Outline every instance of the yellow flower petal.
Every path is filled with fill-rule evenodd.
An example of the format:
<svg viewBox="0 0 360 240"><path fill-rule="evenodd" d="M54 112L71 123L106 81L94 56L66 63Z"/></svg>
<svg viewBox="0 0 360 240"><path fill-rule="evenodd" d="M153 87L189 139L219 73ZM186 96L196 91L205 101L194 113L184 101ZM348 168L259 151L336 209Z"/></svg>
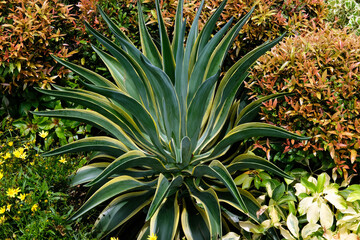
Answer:
<svg viewBox="0 0 360 240"><path fill-rule="evenodd" d="M157 238L156 234L152 233L150 233L152 234L148 236L147 240L157 240Z"/></svg>

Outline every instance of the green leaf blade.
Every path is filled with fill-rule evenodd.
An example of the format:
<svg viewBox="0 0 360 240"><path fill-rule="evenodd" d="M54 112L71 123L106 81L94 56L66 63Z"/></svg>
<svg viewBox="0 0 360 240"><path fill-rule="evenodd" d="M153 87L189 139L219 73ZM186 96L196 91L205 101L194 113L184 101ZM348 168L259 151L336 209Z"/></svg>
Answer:
<svg viewBox="0 0 360 240"><path fill-rule="evenodd" d="M117 195L130 191L146 189L151 188L149 187L155 183L153 182L149 182L147 183L141 182L131 177L127 176L120 176L111 180L101 187L73 214L70 219L73 220L81 216L93 208L107 200Z"/></svg>
<svg viewBox="0 0 360 240"><path fill-rule="evenodd" d="M278 167L274 164L261 157L251 154L242 154L238 156L227 166L227 168L229 172L233 172L238 170L242 170L250 168L251 169L262 169L269 172L273 173L281 177L288 178L288 179L292 179L294 178L284 172Z"/></svg>
<svg viewBox="0 0 360 240"><path fill-rule="evenodd" d="M151 204L146 217L146 221L147 221L153 216L160 206L163 201L167 196L172 189L175 189L182 184L183 178L182 176L175 177L170 183L163 174L160 174L158 180L157 188L155 193L154 198Z"/></svg>
<svg viewBox="0 0 360 240"><path fill-rule="evenodd" d="M204 210L206 214L206 220L208 223L210 235L210 240L217 240L221 235L222 237L221 215L219 202L216 194L214 190L210 189L203 191L198 188L193 181L188 179L186 182L186 185L189 190L191 197L195 198L199 202L201 203Z"/></svg>
<svg viewBox="0 0 360 240"><path fill-rule="evenodd" d="M156 66L160 68L161 68L162 64L162 58L148 31L145 24L143 13L141 7L141 3L142 2L138 1L138 14L140 35L141 45L145 56Z"/></svg>

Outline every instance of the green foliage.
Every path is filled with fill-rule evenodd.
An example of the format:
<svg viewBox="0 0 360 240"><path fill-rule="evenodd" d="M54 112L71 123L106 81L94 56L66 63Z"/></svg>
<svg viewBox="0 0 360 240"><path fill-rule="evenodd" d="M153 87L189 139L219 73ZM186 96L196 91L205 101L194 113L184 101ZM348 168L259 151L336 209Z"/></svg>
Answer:
<svg viewBox="0 0 360 240"><path fill-rule="evenodd" d="M268 102L262 107L261 114L264 121L285 127L289 130L300 133L305 133L314 137L306 143L298 144L289 140L284 147L283 156L277 154L273 157L280 161L289 162L297 162L311 167L313 171L318 168L328 169L333 167L346 179L349 173L356 169L357 163L360 159L358 151L360 142L359 101L359 94L360 82L358 77L360 49L359 38L352 34L347 34L346 30L326 29L300 37L289 38L265 56L259 59L259 63L254 68L251 74L251 79L247 85L252 97L265 95L280 91L290 92L294 94L283 99L276 99ZM323 162L323 166L318 165Z"/></svg>
<svg viewBox="0 0 360 240"><path fill-rule="evenodd" d="M264 201L259 214L269 213L270 219L264 221L260 224L255 224L250 221L246 221L240 222L240 226L247 232L251 233L249 239L256 239L260 236L270 227L274 227L279 229L283 238L288 239L331 239L335 238L344 239L358 239L360 231L360 185L356 184L349 184L350 180L344 182L340 185L332 181L327 173L323 172L315 178L311 176L309 177L307 172L303 171L304 175L299 175L297 170L297 176L296 181L288 181L289 185L275 183L274 179L269 178L263 181L266 188L266 194L258 197ZM282 188L280 195L278 188Z"/></svg>
<svg viewBox="0 0 360 240"><path fill-rule="evenodd" d="M360 4L355 0L329 0L327 1L328 7L328 20L335 23L336 26L342 28L347 27L352 31L353 31L358 35L360 35Z"/></svg>
<svg viewBox="0 0 360 240"><path fill-rule="evenodd" d="M7 117L2 120L0 128L0 189L3 189L0 193L0 234L3 239L86 239L90 239L88 232L89 224L79 221L73 224L69 224L66 219L74 212L74 208L83 202L85 193L81 192L79 187L68 189L68 175L74 172L74 170L86 163L86 159L80 155L76 158L68 156L58 157L44 158L39 155L44 151L42 137L32 140L20 136L19 129L12 127L12 123L11 119Z"/></svg>
<svg viewBox="0 0 360 240"><path fill-rule="evenodd" d="M198 25L201 6L190 29L184 47L186 23L183 18L183 4L179 3L176 15L172 43L168 38L158 0L156 7L160 39L160 50L154 43L146 27L139 2L139 28L142 52L137 49L116 24L99 8L102 15L116 39L116 44L86 23L87 30L107 49L110 54L94 46L94 50L105 63L112 77L112 81L83 67L55 57L57 61L81 76L86 90L67 88L54 85L55 90L37 89L42 93L82 105L88 109L64 109L34 112L38 116L72 119L88 123L102 130L102 136L84 138L43 154L48 156L81 151L97 151L89 164L79 169L72 181L72 185L84 184L90 187L90 197L70 219L74 220L106 202L107 206L101 213L94 226L99 237L104 237L117 229L120 237L144 239L149 235L157 234L158 239L173 239L184 236L188 239L217 239L230 230L222 224L238 226L230 216L245 218L251 217L256 221L263 221L266 216L257 217L256 213L259 209L256 199L245 190L237 187L233 179L249 168L262 169L283 177L291 178L275 165L246 150L243 141L248 138L261 136L304 140L308 139L269 124L251 122L264 101L282 96L278 93L265 97L246 106L235 97L248 73L248 69L258 58L281 40L282 36L271 42L267 42L250 52L236 63L220 78L220 73L227 53L238 33L250 17L252 10L230 29L231 21L212 36L213 29L227 1L222 3L199 32ZM275 231L271 228L268 233L274 239L278 239ZM144 226L139 226L138 222L144 222ZM129 232L129 227L135 231Z"/></svg>
<svg viewBox="0 0 360 240"><path fill-rule="evenodd" d="M111 39L116 40L107 27L105 21L97 16L98 14L96 6L99 5L109 17L112 20L117 23L120 29L125 32L128 37L132 39L135 46L140 47L140 39L137 21L137 11L135 2L130 0L123 0L119 1L115 0L79 0L76 5L76 29L80 29L82 33L76 36L76 42L81 43L78 47L78 53L71 58L71 61L94 71L105 75L108 74L106 67L101 61L91 46L90 41L94 40L92 36L85 34L86 30L82 21L87 21L92 27ZM148 12L154 7L154 3L143 3L144 12ZM98 48L103 48L101 44L94 41L92 41ZM153 24L151 32L155 34L156 30Z"/></svg>
<svg viewBox="0 0 360 240"><path fill-rule="evenodd" d="M91 131L91 126L89 125L82 124L79 122L61 119L55 119L47 117L40 117L35 115L31 117L29 116L24 116L13 121L13 126L17 128L23 137L28 137L29 140L36 140L42 139L43 150L47 151L54 147L57 144L64 145L72 142L82 137L87 136ZM54 98L48 96L41 102L43 107L47 107L51 109L63 109L60 100L54 100ZM77 108L82 108L78 106Z"/></svg>

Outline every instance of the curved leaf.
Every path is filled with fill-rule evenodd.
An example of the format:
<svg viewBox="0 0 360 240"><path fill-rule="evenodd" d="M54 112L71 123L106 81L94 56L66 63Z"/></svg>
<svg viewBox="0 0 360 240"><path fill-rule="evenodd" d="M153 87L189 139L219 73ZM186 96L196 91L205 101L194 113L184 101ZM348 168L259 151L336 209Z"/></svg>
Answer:
<svg viewBox="0 0 360 240"><path fill-rule="evenodd" d="M70 185L71 187L88 182L89 182L96 178L110 163L106 162L97 162L99 163L95 163L84 166L77 170L76 174L70 177L71 179L71 181Z"/></svg>
<svg viewBox="0 0 360 240"><path fill-rule="evenodd" d="M234 25L218 45L212 54L210 60L209 58L209 63L206 70L205 78L207 78L215 74L221 67L225 59L225 57L227 53L233 42L239 33L242 27L243 27L250 17L255 8L254 6L242 19Z"/></svg>
<svg viewBox="0 0 360 240"><path fill-rule="evenodd" d="M240 195L236 185L227 169L226 168L222 163L217 160L215 160L211 162L209 166L204 165L200 165L194 168L193 173L194 176L201 177L205 175L208 175L216 178L224 184L228 189L236 200L237 202L244 212L248 212L248 210L245 204Z"/></svg>
<svg viewBox="0 0 360 240"><path fill-rule="evenodd" d="M130 113L131 113L133 117L137 119L141 126L147 133L157 148L163 155L167 154L163 150L160 140L159 133L154 120L148 111L137 101L131 97L125 94L118 91L102 87L98 87L94 85L85 84L87 88L88 88L95 92L103 95L107 97L112 99L117 102L122 106Z"/></svg>
<svg viewBox="0 0 360 240"><path fill-rule="evenodd" d="M190 104L188 109L187 118L187 127L186 131L187 135L190 139L192 144L192 150L195 149L199 136L201 130L201 126L207 108L211 99L211 93L212 89L214 89L216 81L218 78L220 73L218 73L208 79L200 86Z"/></svg>
<svg viewBox="0 0 360 240"><path fill-rule="evenodd" d="M141 151L133 150L135 151L130 151L126 153L119 157L109 165L107 167L104 171L100 174L90 183L85 186L91 186L108 177L115 173L119 172L126 169L134 167L140 167L145 166L149 167L153 170L159 171L160 172L164 172L168 171L164 165L160 160L155 157L147 156L143 153Z"/></svg>
<svg viewBox="0 0 360 240"><path fill-rule="evenodd" d="M150 206L147 214L146 221L148 221L155 213L164 199L168 196L169 192L176 188L182 184L183 178L182 176L178 176L175 178L170 182L166 179L163 174L160 174L158 178L157 188L155 193L154 198Z"/></svg>
<svg viewBox="0 0 360 240"><path fill-rule="evenodd" d="M144 55L156 66L160 68L161 68L162 64L162 60L161 56L148 31L145 24L143 13L141 7L141 3L142 2L138 1L138 18L140 34L141 46L143 50Z"/></svg>
<svg viewBox="0 0 360 240"><path fill-rule="evenodd" d="M178 67L176 66L179 62L177 60L177 54L179 45L183 50L184 36L185 35L181 33L184 28L183 15L183 0L179 0L177 7L176 13L175 20L172 44L172 51L174 55L174 59L176 60L176 64L175 67ZM182 44L182 48L181 46Z"/></svg>
<svg viewBox="0 0 360 240"><path fill-rule="evenodd" d="M61 59L53 55L51 56L58 62L75 72L81 76L88 80L92 83L99 86L109 87L113 88L117 88L116 85L111 82L105 78L98 74L94 72L82 67L67 61Z"/></svg>
<svg viewBox="0 0 360 240"><path fill-rule="evenodd" d="M64 88L54 85L53 86L60 91L53 90L37 89L39 92L53 96L57 97L58 99L62 99L76 103L86 107L102 115L110 120L119 126L130 136L149 148L153 144L150 144L148 140L146 140L142 130L125 111L109 101L108 99L99 94L95 94L94 92L90 92L85 90Z"/></svg>
<svg viewBox="0 0 360 240"><path fill-rule="evenodd" d="M111 31L115 36L118 41L119 41L121 46L134 58L138 61L140 60L140 56L144 56L141 52L141 51L137 49L131 41L120 29L104 12L99 6L98 9L101 15L109 27ZM85 23L85 24L88 30L92 29L90 25L86 22Z"/></svg>
<svg viewBox="0 0 360 240"><path fill-rule="evenodd" d="M54 150L41 154L45 157L63 154L68 153L80 152L85 151L83 152L96 151L101 151L108 154L112 156L116 156L116 157L121 155L128 150L126 146L121 142L113 138L107 137L89 137L87 138L81 139L60 147Z"/></svg>
<svg viewBox="0 0 360 240"><path fill-rule="evenodd" d="M164 72L168 75L174 85L175 77L175 63L173 54L168 36L165 27L159 4L159 0L155 0L155 3L157 14L158 23L160 36L161 44L162 60L163 68Z"/></svg>
<svg viewBox="0 0 360 240"><path fill-rule="evenodd" d="M177 197L178 194L174 194L174 195L168 198L164 202L153 216L150 221L150 232L156 233L158 240L165 240L174 239L177 230L179 219L180 212Z"/></svg>
<svg viewBox="0 0 360 240"><path fill-rule="evenodd" d="M307 140L311 138L305 137L289 132L285 129L268 124L264 123L256 122L251 123L245 123L237 126L227 133L227 134L215 147L213 151L210 156L211 157L217 156L225 152L228 146L241 140L246 139L252 137L271 137L286 138L300 140Z"/></svg>
<svg viewBox="0 0 360 240"><path fill-rule="evenodd" d="M198 43L198 52L200 55L205 46L208 42L211 35L222 12L227 2L227 0L225 0L221 2L221 3L217 8L216 10L206 22L198 37L199 38Z"/></svg>
<svg viewBox="0 0 360 240"><path fill-rule="evenodd" d="M206 240L210 239L210 235L208 227L205 221L206 221L203 217L196 209L190 201L189 202L183 203L183 210L181 216L181 223L183 231L187 240Z"/></svg>
<svg viewBox="0 0 360 240"><path fill-rule="evenodd" d="M141 230L138 235L137 240L148 240L148 236L150 235L150 229L149 222L146 222L142 229Z"/></svg>
<svg viewBox="0 0 360 240"><path fill-rule="evenodd" d="M135 59L126 52L111 41L99 33L94 29L87 23L85 22L86 27L89 31L99 42L103 44L114 57L122 64L123 64L132 75L131 81L133 81L135 87L137 87L140 97L141 95L141 100L146 108L152 110L154 109L151 104L149 106L149 102L151 102L153 97L151 90L148 85L148 83L143 71L139 65L140 61L140 55ZM141 53L139 54L145 58L140 51L134 48ZM131 71L133 67L134 71ZM134 70L136 73L135 75Z"/></svg>
<svg viewBox="0 0 360 240"><path fill-rule="evenodd" d="M188 102L190 102L196 92L205 79L210 78L211 76L205 77L205 74L206 68L209 63L209 59L213 53L213 52L221 39L230 26L233 20L233 18L231 18L220 31L218 31L205 47L202 53L198 58L195 64L189 80L188 98ZM217 74L214 72L213 76ZM196 40L199 41L199 39Z"/></svg>
<svg viewBox="0 0 360 240"><path fill-rule="evenodd" d="M108 54L93 45L91 46L94 50L100 57L106 65L113 78L121 91L125 92L139 101L142 99L139 93L139 89L143 88L141 79L139 77L130 63L124 57L119 54L116 58ZM108 86L103 86L106 87Z"/></svg>
<svg viewBox="0 0 360 240"><path fill-rule="evenodd" d="M261 98L257 100L252 102L245 107L239 114L235 122L235 125L237 125L248 122L252 121L254 118L254 117L258 115L258 112L261 106L263 106L263 103L271 99L278 98L289 94L287 93L277 93L279 94L274 94L267 96Z"/></svg>
<svg viewBox="0 0 360 240"><path fill-rule="evenodd" d="M241 195L243 200L247 206L247 207L249 211L248 213L252 218L254 221L259 222L263 221L267 219L266 215L260 215L258 219L256 212L260 209L261 205L258 202L250 193L245 190L238 188L238 190ZM242 209L235 200L230 192L228 192L226 188L222 191L217 191L217 194L220 202L223 202L230 205L231 206L241 212L244 213ZM239 213L235 213L236 216Z"/></svg>
<svg viewBox="0 0 360 240"><path fill-rule="evenodd" d="M237 62L228 70L223 78L220 83L215 96L214 101L214 106L211 113L211 119L216 118L212 125L208 125L208 128L213 128L208 130L209 134L201 149L211 142L220 132L226 121L230 112L231 107L233 106L232 104L240 86L248 75L248 69L252 66L255 61L267 51L277 44L285 35L284 33L283 35L279 37L273 41L269 43L268 42L254 49L248 53Z"/></svg>
<svg viewBox="0 0 360 240"><path fill-rule="evenodd" d="M139 192L135 192L124 194L116 198L112 201L110 203L100 214L97 220L94 225L94 229L102 235L108 234L120 226L127 221L146 206L151 202L151 198L154 191L143 191Z"/></svg>
<svg viewBox="0 0 360 240"><path fill-rule="evenodd" d="M205 0L202 0L199 7L198 6L197 12L193 21L191 25L190 31L189 31L186 43L186 47L184 61L185 66L184 70L186 74L186 79L188 74L190 75L193 70L194 65L197 58L197 53L198 49L196 45L196 41L198 40L198 23L202 9L204 5Z"/></svg>
<svg viewBox="0 0 360 240"><path fill-rule="evenodd" d="M102 115L93 111L80 109L60 109L62 110L43 111L35 112L31 112L34 114L39 116L56 117L64 118L83 122L88 123L100 129L102 129L111 135L112 135L122 142L127 148L134 149L139 149L134 143L120 127L110 120Z"/></svg>
<svg viewBox="0 0 360 240"><path fill-rule="evenodd" d="M249 168L252 169L262 169L275 174L282 177L290 179L294 178L287 174L274 164L261 157L251 154L242 154L237 157L227 166L227 170L230 172L234 172L238 170L241 170Z"/></svg>
<svg viewBox="0 0 360 240"><path fill-rule="evenodd" d="M151 188L155 183L155 181L149 182L141 182L131 177L127 176L120 176L115 178L108 182L96 191L71 217L70 220L74 220L87 212L98 205L111 198L117 195L130 191L142 190Z"/></svg>
<svg viewBox="0 0 360 240"><path fill-rule="evenodd" d="M206 218L210 231L210 239L215 240L219 239L222 235L221 216L219 201L215 192L212 188L205 191L200 190L194 183L193 180L186 179L186 185L190 193L191 197L195 198L197 202L201 203L201 207L203 207L205 211Z"/></svg>
<svg viewBox="0 0 360 240"><path fill-rule="evenodd" d="M176 143L180 143L180 130L181 126L180 119L180 104L175 89L170 80L168 76L160 69L151 64L148 60L142 58L142 65L148 79L154 91L158 104L162 110L161 113L167 135L169 141L174 135Z"/></svg>

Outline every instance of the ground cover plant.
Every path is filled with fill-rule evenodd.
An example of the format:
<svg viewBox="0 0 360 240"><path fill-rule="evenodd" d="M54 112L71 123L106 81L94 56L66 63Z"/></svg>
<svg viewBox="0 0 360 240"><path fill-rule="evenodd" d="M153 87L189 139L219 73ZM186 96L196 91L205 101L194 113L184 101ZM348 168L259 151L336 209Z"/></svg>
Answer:
<svg viewBox="0 0 360 240"><path fill-rule="evenodd" d="M145 239L149 236L157 235L158 239L178 239L184 236L188 239L217 239L238 226L239 219L251 217L255 221L262 221L267 215L256 216L260 207L254 197L245 190L237 187L233 179L245 169L260 168L286 178L291 177L266 160L247 151L243 139L262 136L303 140L309 139L269 124L252 122L256 111L264 101L278 97L283 94L276 94L265 97L246 106L235 97L248 73L248 69L258 58L281 40L283 35L272 42L267 42L250 52L237 62L220 78L221 69L227 52L242 27L250 17L253 9L231 28L232 19L212 37L212 31L226 3L222 3L199 33L197 24L204 1L203 1L185 40L186 22L183 18L183 5L181 1L178 6L173 37L170 43L160 11L159 2L155 1L160 37L160 52L147 31L139 2L139 26L142 48L141 53L117 26L99 9L119 44L115 44L86 23L87 30L105 46L111 55L94 46L94 50L106 64L112 76L112 81L82 67L55 57L57 61L81 76L85 89L72 89L53 85L55 90L37 89L42 93L80 104L90 109L66 109L32 112L38 116L59 117L83 121L97 127L103 131L103 136L85 138L48 152L45 156L82 151L99 151L87 166L81 167L71 181L73 185L86 183L90 188L89 193L90 197L70 219L76 219L99 205L106 206L95 223L95 230L100 238L110 234L128 238ZM268 233L271 238L278 239L277 232L270 227ZM145 224L139 225L139 220Z"/></svg>
<svg viewBox="0 0 360 240"><path fill-rule="evenodd" d="M348 31L355 32L358 36L360 33L360 5L357 1L353 0L329 0L328 2L327 0L328 8L328 15L327 17L329 21L334 23L334 26L338 28L342 28L347 27Z"/></svg>
<svg viewBox="0 0 360 240"><path fill-rule="evenodd" d="M13 120L9 116L2 119L0 130L0 235L2 239L91 239L88 233L89 223L78 222L70 225L66 218L74 212L74 207L80 204L84 198L84 194L75 188L68 191L68 175L72 174L76 169L86 163L85 157L81 155L74 157L67 156L47 158L41 157L46 139L48 131L38 131L35 138L31 139L21 136L19 130L11 126Z"/></svg>
<svg viewBox="0 0 360 240"><path fill-rule="evenodd" d="M241 221L240 225L243 229L242 236L249 236L249 239L258 239L270 227L274 227L279 229L283 238L292 240L299 239L347 239L355 240L359 239L360 209L360 185L356 184L349 185L349 181L343 181L340 185L333 181L327 173L322 173L317 176L309 176L308 172L304 170L300 171L292 171L295 177L295 181L287 181L283 183L262 172L252 176L246 175L241 177L241 182L247 182L247 178L252 178L254 183L246 187L253 189L258 189L262 194L258 198L262 205L261 212L267 212L271 218L259 224L249 221Z"/></svg>

